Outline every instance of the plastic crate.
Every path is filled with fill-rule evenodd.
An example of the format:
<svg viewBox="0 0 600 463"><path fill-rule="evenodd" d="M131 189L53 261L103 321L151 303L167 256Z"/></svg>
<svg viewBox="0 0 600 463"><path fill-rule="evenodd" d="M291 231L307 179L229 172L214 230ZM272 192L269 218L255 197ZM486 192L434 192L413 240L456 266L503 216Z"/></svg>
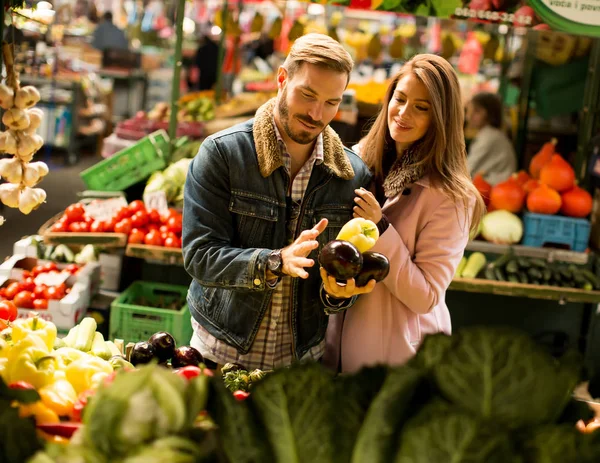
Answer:
<svg viewBox="0 0 600 463"><path fill-rule="evenodd" d="M546 245L551 246L566 247L572 251L581 252L585 251L588 246L590 231L590 224L588 220L557 216L538 214L526 212L523 216L524 220L524 232L523 245L528 246L541 247Z"/></svg>
<svg viewBox="0 0 600 463"><path fill-rule="evenodd" d="M122 339L126 342L132 342L145 341L153 334L159 331L166 331L174 337L178 345L189 345L193 332L191 324L191 316L185 300L188 288L183 286L141 281L135 281L111 304L110 323L110 339ZM182 300L182 307L178 310L163 309L133 304L135 300L142 297L147 299L150 304L162 298L167 303L173 300Z"/></svg>
<svg viewBox="0 0 600 463"><path fill-rule="evenodd" d="M166 165L169 143L168 134L163 130L159 130L143 138L133 145L106 159L80 173L81 177L88 189L103 191L121 191L147 178L155 171L164 169Z"/></svg>

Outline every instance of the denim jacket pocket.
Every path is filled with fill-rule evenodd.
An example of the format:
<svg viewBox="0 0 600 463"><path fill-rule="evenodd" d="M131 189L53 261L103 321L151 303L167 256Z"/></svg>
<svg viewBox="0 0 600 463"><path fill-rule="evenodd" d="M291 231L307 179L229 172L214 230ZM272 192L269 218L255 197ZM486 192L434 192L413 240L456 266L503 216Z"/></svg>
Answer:
<svg viewBox="0 0 600 463"><path fill-rule="evenodd" d="M315 208L313 216L313 226L318 223L321 219L325 218L329 221L325 232L320 235L318 240L321 246L336 238L340 230L348 221L352 219L353 210L351 205L327 205Z"/></svg>
<svg viewBox="0 0 600 463"><path fill-rule="evenodd" d="M241 243L236 243L242 247L269 247L271 235L279 218L279 210L278 203L274 200L259 196L252 193L233 189L229 206L229 210L234 216L234 223L237 231L236 235L240 238Z"/></svg>

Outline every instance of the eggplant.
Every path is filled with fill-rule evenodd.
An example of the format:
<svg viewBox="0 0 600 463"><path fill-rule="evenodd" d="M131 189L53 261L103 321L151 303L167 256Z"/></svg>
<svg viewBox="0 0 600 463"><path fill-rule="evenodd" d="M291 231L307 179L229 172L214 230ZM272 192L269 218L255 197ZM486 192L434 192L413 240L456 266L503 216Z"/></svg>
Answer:
<svg viewBox="0 0 600 463"><path fill-rule="evenodd" d="M350 242L342 240L332 240L324 246L319 255L319 263L330 275L340 281L345 281L355 277L361 270L363 263L363 259L362 255L356 247Z"/></svg>
<svg viewBox="0 0 600 463"><path fill-rule="evenodd" d="M204 360L201 354L195 348L188 346L182 346L175 349L171 362L172 368L180 368L191 365L194 366L199 366Z"/></svg>
<svg viewBox="0 0 600 463"><path fill-rule="evenodd" d="M363 253L363 264L359 273L355 278L355 283L357 287L366 286L369 281L373 279L377 282L382 281L389 273L389 260L383 254L369 251Z"/></svg>
<svg viewBox="0 0 600 463"><path fill-rule="evenodd" d="M154 348L155 354L158 359L160 363L165 363L172 358L176 347L176 343L172 335L167 332L162 331L156 333L152 335L148 341L150 345Z"/></svg>
<svg viewBox="0 0 600 463"><path fill-rule="evenodd" d="M143 341L141 342L137 342L133 347L130 354L130 363L135 366L143 364L147 364L157 358L154 347L148 342Z"/></svg>

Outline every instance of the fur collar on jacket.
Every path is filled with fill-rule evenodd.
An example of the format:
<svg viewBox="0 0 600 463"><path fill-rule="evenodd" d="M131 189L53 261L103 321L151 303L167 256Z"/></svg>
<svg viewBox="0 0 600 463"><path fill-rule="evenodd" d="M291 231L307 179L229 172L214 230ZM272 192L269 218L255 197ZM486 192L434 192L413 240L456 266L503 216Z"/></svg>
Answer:
<svg viewBox="0 0 600 463"><path fill-rule="evenodd" d="M273 113L277 99L273 98L258 109L256 113L253 125L253 134L261 175L266 178L273 173L276 169L284 165L277 143L277 139L273 125ZM323 165L336 176L346 180L352 179L355 174L339 136L328 125L323 132Z"/></svg>

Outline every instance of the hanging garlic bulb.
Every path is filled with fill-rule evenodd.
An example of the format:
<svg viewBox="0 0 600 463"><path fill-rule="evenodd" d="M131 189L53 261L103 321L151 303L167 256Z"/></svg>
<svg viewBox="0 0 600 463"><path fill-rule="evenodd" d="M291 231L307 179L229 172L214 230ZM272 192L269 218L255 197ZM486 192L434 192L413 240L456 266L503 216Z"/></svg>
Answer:
<svg viewBox="0 0 600 463"><path fill-rule="evenodd" d="M12 108L5 112L2 118L2 122L8 127L14 130L24 130L28 128L30 123L29 117L27 113L21 109L17 108Z"/></svg>
<svg viewBox="0 0 600 463"><path fill-rule="evenodd" d="M17 148L17 155L22 161L27 162L31 161L34 153L41 147L38 139L42 138L38 135L28 135L23 133L18 137ZM43 145L43 139L42 142Z"/></svg>
<svg viewBox="0 0 600 463"><path fill-rule="evenodd" d="M14 104L14 93L12 89L4 84L0 84L0 105L3 109L7 110L12 108Z"/></svg>
<svg viewBox="0 0 600 463"><path fill-rule="evenodd" d="M12 131L6 131L4 132L0 132L0 152L3 152L7 154L13 154L13 155L17 153L17 139Z"/></svg>
<svg viewBox="0 0 600 463"><path fill-rule="evenodd" d="M42 162L33 162L25 165L23 173L22 182L26 187L32 187L36 185L48 172L48 168L46 164Z"/></svg>
<svg viewBox="0 0 600 463"><path fill-rule="evenodd" d="M2 226L5 222L5 220L3 216L0 216L0 226Z"/></svg>
<svg viewBox="0 0 600 463"><path fill-rule="evenodd" d="M0 184L0 201L8 207L14 208L18 208L20 203L20 190L21 186L18 184L7 183L3 184Z"/></svg>
<svg viewBox="0 0 600 463"><path fill-rule="evenodd" d="M14 99L14 105L18 108L22 109L26 109L31 107L35 105L41 99L39 91L35 87L31 86L26 86L19 89L16 93Z"/></svg>
<svg viewBox="0 0 600 463"><path fill-rule="evenodd" d="M36 188L24 187L21 193L18 207L23 214L28 215L32 211L36 209L44 202L46 198L46 194L44 190L40 188Z"/></svg>
<svg viewBox="0 0 600 463"><path fill-rule="evenodd" d="M27 130L32 133L40 127L44 114L42 110L38 108L32 108L27 111L30 120L30 124Z"/></svg>
<svg viewBox="0 0 600 463"><path fill-rule="evenodd" d="M5 178L9 183L16 184L20 184L24 176L22 164L20 160L15 157L10 158L0 159L0 176Z"/></svg>

